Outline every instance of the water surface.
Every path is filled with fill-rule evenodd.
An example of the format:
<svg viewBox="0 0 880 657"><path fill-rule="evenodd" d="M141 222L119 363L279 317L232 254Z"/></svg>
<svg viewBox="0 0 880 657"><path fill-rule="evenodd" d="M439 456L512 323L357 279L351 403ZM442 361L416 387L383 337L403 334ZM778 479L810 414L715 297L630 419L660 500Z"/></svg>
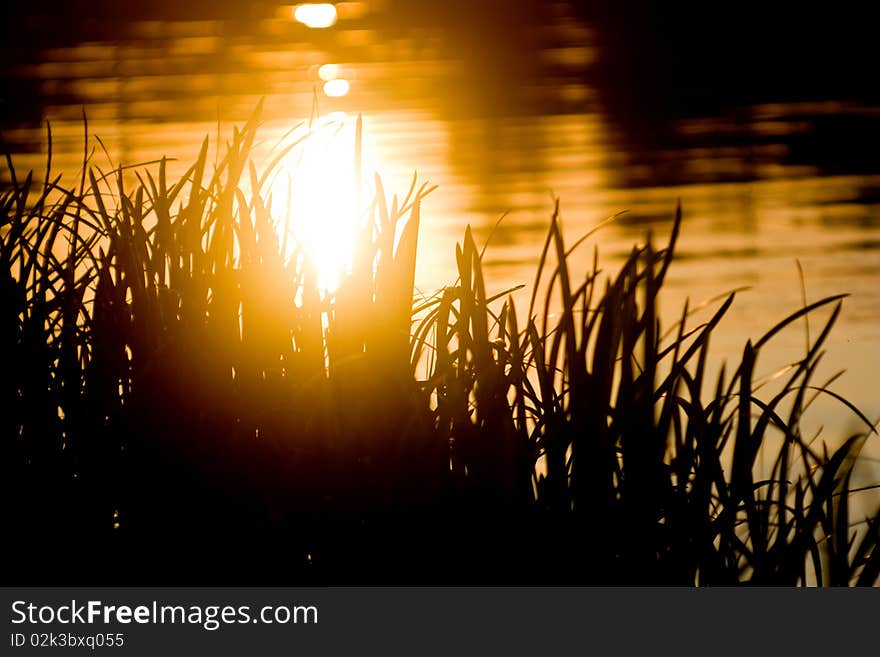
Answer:
<svg viewBox="0 0 880 657"><path fill-rule="evenodd" d="M839 98L777 103L738 102L706 116L664 117L663 139L653 140L610 109L616 105L596 66L609 55L602 25L585 20L566 3L553 3L526 32L527 43L514 51L496 43L487 58L478 39L459 38L443 26L386 17L387 3L341 3L338 23L326 30L308 30L293 20L290 7L270 2L245 18L130 19L107 25L83 20L75 37L7 48L4 74L12 88L32 91L34 107L6 117L3 133L19 168L42 170L46 151L45 119L52 124L54 165L71 185L82 160L84 108L95 153L92 162L104 167L174 157L171 167L181 172L208 134L213 148L265 98L264 151L295 124L335 113L346 127L341 138L349 138L356 113L363 112L368 162L380 169L388 189L405 192L413 172L440 187L425 202L416 284L427 292L455 279L453 248L468 224L483 241L505 212L484 260L493 292L531 281L555 198L560 198L564 230L570 242L613 214L625 211L572 256L585 272L597 244L605 270L611 271L650 230L658 241L666 239L678 201L684 207L684 229L662 304L668 327L688 298L692 306L727 290L744 287L712 346L716 364L737 356L743 344L803 304L799 261L808 302L843 291L850 294L829 344L823 376L846 370L833 388L860 406L873 421L880 415L875 382L880 360L880 166L862 148L880 135L880 106ZM759 374L770 374L804 352L804 324L781 335L759 362ZM837 435L857 426L851 415L835 402L816 404L810 426ZM334 98L325 93L325 81L346 80L346 94ZM60 28L45 17L35 20L37 32ZM812 318L813 337L827 313Z"/></svg>

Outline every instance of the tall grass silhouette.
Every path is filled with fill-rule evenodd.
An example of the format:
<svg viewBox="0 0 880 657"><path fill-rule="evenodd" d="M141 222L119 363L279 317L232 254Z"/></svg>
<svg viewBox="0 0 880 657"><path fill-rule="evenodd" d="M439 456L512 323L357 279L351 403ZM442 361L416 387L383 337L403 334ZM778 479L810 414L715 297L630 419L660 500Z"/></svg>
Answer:
<svg viewBox="0 0 880 657"><path fill-rule="evenodd" d="M178 179L169 181L167 161L104 172L86 156L78 185L65 188L51 170L51 150L43 182L18 177L9 160L10 183L0 198L0 388L4 512L12 576L25 583L492 583L872 585L880 578L880 515L851 518L853 467L873 425L861 412L814 378L843 295L818 300L780 320L709 381L709 342L736 295L725 296L707 322L695 324L688 306L669 328L661 325L657 304L681 227L680 207L667 245L637 244L615 275L598 270L574 271L555 207L525 314L509 295L487 293L480 250L469 228L454 253L459 279L430 297L414 298L414 277L422 200L431 189L413 184L405 198L388 198L377 175L375 197L361 219L351 268L333 295L321 290L308 252L291 243L268 207L268 182L292 143L260 169L252 161L259 111L228 141L225 155L211 167L206 139L194 164ZM832 312L778 391L759 398L755 363L776 334L825 306ZM865 425L864 431L827 448L802 434L801 418L818 395L832 395Z"/></svg>

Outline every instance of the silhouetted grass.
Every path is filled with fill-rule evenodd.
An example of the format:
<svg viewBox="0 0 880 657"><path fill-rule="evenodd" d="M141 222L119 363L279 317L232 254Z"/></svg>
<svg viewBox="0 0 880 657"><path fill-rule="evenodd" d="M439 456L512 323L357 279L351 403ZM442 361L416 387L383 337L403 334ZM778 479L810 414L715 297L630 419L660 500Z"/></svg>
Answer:
<svg viewBox="0 0 880 657"><path fill-rule="evenodd" d="M86 157L78 186L62 187L48 165L43 182L15 177L0 199L0 320L3 492L11 570L22 583L531 583L795 584L871 585L880 578L880 515L855 523L850 516L852 470L872 423L844 400L866 428L829 451L801 434L801 417L818 394L835 394L813 380L825 340L839 314L842 295L819 300L784 318L743 349L741 361L708 381L709 341L735 296L726 297L708 321L692 326L688 307L665 334L656 307L681 225L680 209L667 246L636 245L616 275L603 278L597 263L587 272L571 271L556 208L543 248L528 310L518 313L510 296L487 294L479 251L469 229L455 252L459 280L425 301L412 298L423 186L389 202L377 176L375 198L362 220L351 271L332 298L320 291L307 252L287 249L265 200L267 182L282 153L261 172L250 159L258 123L257 115L235 132L222 160L209 167L207 139L192 167L178 180L168 180L166 160L147 167L102 171ZM789 371L782 389L764 400L756 394L755 363L773 337L816 309L834 307L824 327Z"/></svg>

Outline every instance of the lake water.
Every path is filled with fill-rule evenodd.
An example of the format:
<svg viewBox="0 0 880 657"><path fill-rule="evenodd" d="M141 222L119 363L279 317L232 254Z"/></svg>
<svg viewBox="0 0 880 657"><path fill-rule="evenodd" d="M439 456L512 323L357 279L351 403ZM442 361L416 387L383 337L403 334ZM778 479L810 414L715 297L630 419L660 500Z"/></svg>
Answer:
<svg viewBox="0 0 880 657"><path fill-rule="evenodd" d="M356 113L363 112L368 161L381 171L387 189L405 193L414 169L421 179L440 186L424 204L416 284L429 291L455 279L453 247L469 223L484 241L502 213L508 213L494 234L485 259L490 289L497 291L532 280L555 197L560 198L564 231L570 242L612 214L627 211L580 248L573 260L585 268L597 243L605 270L613 270L648 230L665 240L679 199L685 211L683 233L662 303L668 327L688 297L693 304L745 285L712 347L716 362L737 356L743 345L802 304L798 260L803 270L808 302L841 292L851 294L828 344L824 376L846 369L833 388L860 406L872 420L880 417L876 380L880 362L880 164L856 153L863 135L876 142L880 129L880 106L834 99L737 105L711 115L674 118L664 123L664 140L649 144L608 108L614 106L594 69L604 55L600 27L580 18L567 3L555 3L528 34L538 40L523 51L508 51L511 66L531 68L520 86L500 56L477 59L478 41L455 39L443 25L383 24L383 2L340 3L337 24L326 30L308 30L294 21L291 7L263 1L255 14L222 20L198 16L162 21L147 16L106 25L99 20L73 17L75 30L50 16L29 17L28 28L44 39L6 48L3 67L11 88L30 91L38 102L6 118L3 133L19 169L44 168L45 132L39 121L51 120L55 167L71 183L82 159L83 107L91 134L100 136L113 162L135 163L172 155L181 171L206 135L227 137L265 96L263 139L267 145L313 112L340 117L348 139ZM801 325L781 335L759 362L759 374L768 375L804 352L804 336ZM856 421L835 402L816 406L811 422L830 436L855 429ZM341 87L326 87L323 77L347 82L347 94L334 97ZM869 459L880 456L879 438L871 438ZM811 324L814 337L826 314L818 313ZM880 475L876 460L868 460L875 481ZM99 147L94 162L107 162Z"/></svg>

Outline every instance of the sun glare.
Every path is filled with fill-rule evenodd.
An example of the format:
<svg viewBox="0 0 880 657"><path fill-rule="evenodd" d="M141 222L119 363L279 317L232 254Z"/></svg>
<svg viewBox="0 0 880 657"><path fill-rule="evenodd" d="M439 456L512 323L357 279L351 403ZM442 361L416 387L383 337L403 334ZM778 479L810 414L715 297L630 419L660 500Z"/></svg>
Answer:
<svg viewBox="0 0 880 657"><path fill-rule="evenodd" d="M321 80L326 81L330 81L339 77L341 67L337 64L329 63L320 66L318 70L318 75Z"/></svg>
<svg viewBox="0 0 880 657"><path fill-rule="evenodd" d="M331 293L336 290L342 277L350 266L355 244L356 224L359 210L356 205L355 143L355 119L342 113L334 113L323 119L295 152L291 153L272 186L272 210L282 234L287 226L287 256L292 256L297 245L315 268L322 291Z"/></svg>
<svg viewBox="0 0 880 657"><path fill-rule="evenodd" d="M324 93L329 97L342 97L348 94L350 87L350 83L344 79L332 79L324 82L323 89Z"/></svg>
<svg viewBox="0 0 880 657"><path fill-rule="evenodd" d="M294 19L310 28L317 29L328 28L334 25L337 20L337 11L335 5L328 3L308 3L297 5L294 10Z"/></svg>

